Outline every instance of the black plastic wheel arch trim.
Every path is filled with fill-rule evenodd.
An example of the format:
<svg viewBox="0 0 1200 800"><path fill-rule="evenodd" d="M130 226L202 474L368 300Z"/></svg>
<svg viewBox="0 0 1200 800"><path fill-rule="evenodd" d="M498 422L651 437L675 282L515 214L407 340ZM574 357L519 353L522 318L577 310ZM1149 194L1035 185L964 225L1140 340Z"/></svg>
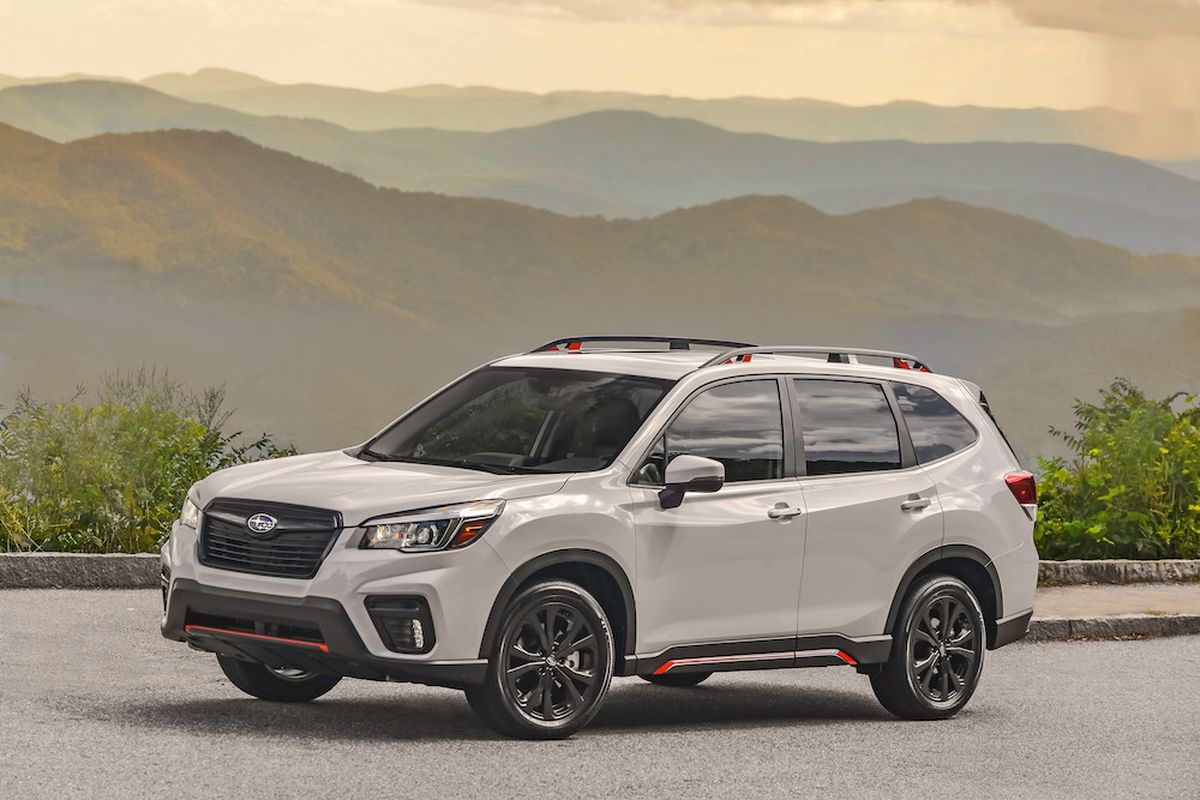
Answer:
<svg viewBox="0 0 1200 800"><path fill-rule="evenodd" d="M162 635L170 640L185 641L199 649L250 660L276 667L289 667L328 674L367 679L409 682L455 688L463 688L483 684L487 667L485 661L421 661L394 659L375 656L366 649L343 606L336 599L312 596L292 598L204 586L191 579L177 578L172 586L167 612L161 626ZM271 637L246 636L243 632L222 630L215 626L189 632L185 629L189 612L318 629L328 652L324 652L306 642L297 644Z"/></svg>
<svg viewBox="0 0 1200 800"><path fill-rule="evenodd" d="M636 641L636 606L631 584L624 570L614 559L600 552L581 549L567 549L544 554L524 563L513 572L502 586L494 602L485 627L479 652L480 658L487 659L499 636L503 615L521 585L533 575L547 568L575 564L583 564L601 568L613 579L622 595L625 614L624 627L624 643L618 643L617 661L615 674L628 675L636 673L626 671L622 663L634 660Z"/></svg>
<svg viewBox="0 0 1200 800"><path fill-rule="evenodd" d="M994 595L996 619L984 619L989 635L989 650L1001 645L992 643L998 638L994 635L996 620L1003 618L1003 601L1001 585L997 571L991 559L981 550L972 546L959 544L939 546L929 551L914 561L905 572L899 584L890 607L885 630L890 632L894 629L901 607L909 589L918 574L939 561L957 558L967 559L976 562L985 569L989 577Z"/></svg>

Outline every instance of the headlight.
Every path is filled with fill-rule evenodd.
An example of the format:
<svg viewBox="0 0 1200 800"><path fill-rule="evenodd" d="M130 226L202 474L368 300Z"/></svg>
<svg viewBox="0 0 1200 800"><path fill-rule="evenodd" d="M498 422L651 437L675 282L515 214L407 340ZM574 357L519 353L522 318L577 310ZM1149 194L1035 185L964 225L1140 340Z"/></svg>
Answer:
<svg viewBox="0 0 1200 800"><path fill-rule="evenodd" d="M363 526L365 531L360 543L360 549L392 549L408 552L425 552L465 547L478 539L502 512L504 500L490 500L432 509L375 521Z"/></svg>
<svg viewBox="0 0 1200 800"><path fill-rule="evenodd" d="M200 514L200 510L189 496L185 500L180 513L179 522L180 524L194 529L198 527Z"/></svg>

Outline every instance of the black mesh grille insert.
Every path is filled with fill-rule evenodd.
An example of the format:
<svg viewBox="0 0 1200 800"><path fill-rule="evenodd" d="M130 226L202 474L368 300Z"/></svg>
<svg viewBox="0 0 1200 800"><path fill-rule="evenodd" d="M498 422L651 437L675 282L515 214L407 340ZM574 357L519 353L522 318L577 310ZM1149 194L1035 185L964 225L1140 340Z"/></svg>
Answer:
<svg viewBox="0 0 1200 800"><path fill-rule="evenodd" d="M229 570L292 578L312 578L341 527L340 515L333 511L286 504L236 499L216 499L204 511L200 541L200 562L208 566ZM260 514L269 515L277 521L276 528L265 534L254 534L247 526L247 519Z"/></svg>

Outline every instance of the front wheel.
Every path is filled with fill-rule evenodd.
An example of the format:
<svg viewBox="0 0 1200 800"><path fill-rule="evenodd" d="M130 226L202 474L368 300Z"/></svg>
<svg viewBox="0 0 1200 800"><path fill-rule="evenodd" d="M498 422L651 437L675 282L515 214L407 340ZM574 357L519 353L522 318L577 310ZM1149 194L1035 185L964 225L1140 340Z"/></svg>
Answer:
<svg viewBox="0 0 1200 800"><path fill-rule="evenodd" d="M341 680L340 676L327 675L286 668L271 668L261 664L218 654L217 659L222 670L233 685L250 695L264 700L280 702L306 702L320 697L336 686Z"/></svg>
<svg viewBox="0 0 1200 800"><path fill-rule="evenodd" d="M483 685L467 689L467 699L473 710L493 729L506 735L527 739L562 739L579 730L596 715L608 690L614 669L614 644L610 625L600 605L585 589L573 583L555 580L537 583L520 592L505 612Z"/></svg>
<svg viewBox="0 0 1200 800"><path fill-rule="evenodd" d="M964 707L975 690L981 673L986 645L986 632L982 610L974 594L966 584L952 576L934 575L921 580L909 592L894 630L891 656L879 672L871 675L872 688L882 705L895 715L909 719L940 719L952 716Z"/></svg>

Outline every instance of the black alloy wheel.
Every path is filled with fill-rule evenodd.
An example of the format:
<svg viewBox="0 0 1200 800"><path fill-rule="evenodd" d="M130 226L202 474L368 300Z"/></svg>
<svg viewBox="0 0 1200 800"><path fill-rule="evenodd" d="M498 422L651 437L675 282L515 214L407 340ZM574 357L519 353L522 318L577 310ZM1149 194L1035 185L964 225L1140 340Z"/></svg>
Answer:
<svg viewBox="0 0 1200 800"><path fill-rule="evenodd" d="M943 592L930 597L924 601L917 615L914 628L908 642L909 677L928 701L934 704L952 704L967 690L968 684L974 677L979 656L975 649L984 634L977 627L968 607L951 592Z"/></svg>
<svg viewBox="0 0 1200 800"><path fill-rule="evenodd" d="M500 732L522 738L563 738L575 732L593 718L609 688L614 666L614 648L610 626L597 601L581 587L561 580L535 584L521 593L508 610L484 686L467 690L469 704L489 725Z"/></svg>
<svg viewBox="0 0 1200 800"><path fill-rule="evenodd" d="M872 689L885 708L900 717L911 719L938 719L952 716L964 707L976 689L983 665L987 635L981 606L970 588L959 579L945 575L934 575L919 580L909 592L894 630L891 656L878 672L871 675Z"/></svg>
<svg viewBox="0 0 1200 800"><path fill-rule="evenodd" d="M589 704L595 696L602 674L598 669L599 645L596 635L582 613L563 603L550 602L533 609L512 628L504 650L506 690L523 713L540 722L551 722L568 717Z"/></svg>

